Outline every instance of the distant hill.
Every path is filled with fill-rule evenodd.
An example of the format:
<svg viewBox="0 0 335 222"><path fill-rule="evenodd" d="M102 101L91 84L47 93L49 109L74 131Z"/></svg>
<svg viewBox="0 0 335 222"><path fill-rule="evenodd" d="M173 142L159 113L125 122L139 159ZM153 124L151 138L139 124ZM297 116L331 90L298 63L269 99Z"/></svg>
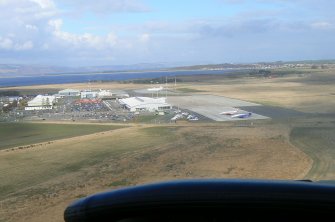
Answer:
<svg viewBox="0 0 335 222"><path fill-rule="evenodd" d="M5 77L28 76L35 76L55 74L64 74L87 73L94 73L92 72L104 73L120 71L130 71L157 70L167 68L168 66L162 64L150 63L140 63L142 64L126 65L114 65L98 66L76 67L49 66L37 65L31 65L9 64L0 64L0 77Z"/></svg>
<svg viewBox="0 0 335 222"><path fill-rule="evenodd" d="M55 66L33 65L7 64L0 64L0 77L34 76L46 75L59 74L72 74L95 73L108 73L120 71L143 71L166 70L174 71L179 70L206 70L241 69L261 69L265 68L292 67L296 65L301 66L309 66L314 65L318 66L323 65L335 65L335 60L304 60L302 61L287 61L265 62L236 64L232 63L213 64L201 65L183 66L173 67L175 66L159 63L143 63L128 65L113 65L97 66L75 67Z"/></svg>
<svg viewBox="0 0 335 222"><path fill-rule="evenodd" d="M254 68L254 64L236 64L228 63L225 63L221 64L212 64L202 65L184 66L171 68L170 70L198 70L215 69L229 69L246 68Z"/></svg>
<svg viewBox="0 0 335 222"><path fill-rule="evenodd" d="M0 76L4 77L8 76L12 76L39 75L54 73L58 73L69 72L75 71L71 68L65 67L49 66L29 65L9 64L0 64Z"/></svg>
<svg viewBox="0 0 335 222"><path fill-rule="evenodd" d="M175 67L168 70L210 70L231 69L251 69L270 68L289 67L300 66L325 65L333 65L335 64L335 60L305 60L301 61L282 61L268 62L246 63L236 64L232 63L214 64L201 65L185 66Z"/></svg>

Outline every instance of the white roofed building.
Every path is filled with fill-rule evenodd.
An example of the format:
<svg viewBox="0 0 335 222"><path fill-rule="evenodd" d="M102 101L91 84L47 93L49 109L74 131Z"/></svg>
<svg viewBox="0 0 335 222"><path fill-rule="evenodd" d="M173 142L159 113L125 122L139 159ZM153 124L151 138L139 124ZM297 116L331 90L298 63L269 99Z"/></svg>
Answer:
<svg viewBox="0 0 335 222"><path fill-rule="evenodd" d="M25 110L45 110L52 109L54 104L56 101L56 97L54 96L50 96L38 95L33 99L29 101L28 100L28 104L25 108Z"/></svg>
<svg viewBox="0 0 335 222"><path fill-rule="evenodd" d="M98 96L98 92L94 91L82 91L80 94L82 99L86 98L88 99L92 99L97 97Z"/></svg>
<svg viewBox="0 0 335 222"><path fill-rule="evenodd" d="M66 89L59 91L58 95L59 93L59 95L64 97L65 96L80 96L80 91L75 89Z"/></svg>
<svg viewBox="0 0 335 222"><path fill-rule="evenodd" d="M131 98L120 99L118 100L121 105L133 112L140 111L149 111L151 112L164 110L171 109L171 105L167 103L166 102L166 98L159 98L141 97L129 97Z"/></svg>

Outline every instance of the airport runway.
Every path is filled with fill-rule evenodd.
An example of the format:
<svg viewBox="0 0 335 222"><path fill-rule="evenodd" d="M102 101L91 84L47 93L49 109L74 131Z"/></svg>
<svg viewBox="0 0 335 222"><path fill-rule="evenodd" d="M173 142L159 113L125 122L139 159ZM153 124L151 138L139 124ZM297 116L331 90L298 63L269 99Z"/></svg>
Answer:
<svg viewBox="0 0 335 222"><path fill-rule="evenodd" d="M169 95L176 95L180 94L169 90L165 91L166 90L162 90L157 93L157 91L149 91L146 89L134 89L136 90L131 90L136 94L138 94L143 95L156 97L158 93L158 96L165 96L166 94Z"/></svg>
<svg viewBox="0 0 335 222"><path fill-rule="evenodd" d="M262 106L259 104L249 102L220 96L206 95L193 95L191 96L180 96L168 97L166 101L174 106L189 110L199 114L216 121L229 121L244 120L240 118L233 118L228 115L221 115L220 113L225 111L229 111L234 109L234 107L251 107ZM269 117L257 114L258 113L252 113L252 116L245 119L269 119ZM248 111L243 110L243 108L237 113L247 113Z"/></svg>
<svg viewBox="0 0 335 222"><path fill-rule="evenodd" d="M269 117L273 119L287 119L301 117L306 119L308 114L298 111L291 109L281 107L265 106L250 106L246 107L245 106L245 110L250 111L248 112L258 113Z"/></svg>

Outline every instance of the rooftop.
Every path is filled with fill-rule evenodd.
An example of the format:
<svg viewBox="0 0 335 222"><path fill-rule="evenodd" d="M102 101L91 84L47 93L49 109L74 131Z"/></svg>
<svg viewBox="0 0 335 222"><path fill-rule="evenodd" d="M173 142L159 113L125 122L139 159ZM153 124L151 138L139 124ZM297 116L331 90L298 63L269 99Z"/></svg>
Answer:
<svg viewBox="0 0 335 222"><path fill-rule="evenodd" d="M74 89L65 89L60 91L59 92L59 93L63 93L72 92L78 92L79 94L80 90Z"/></svg>
<svg viewBox="0 0 335 222"><path fill-rule="evenodd" d="M37 96L28 102L28 105L31 106L38 106L42 105L48 101L50 105L51 104L52 104L56 98L55 96L49 96L39 95Z"/></svg>
<svg viewBox="0 0 335 222"><path fill-rule="evenodd" d="M128 98L119 100L121 104L122 103L125 104L131 107L148 104L166 104L167 106L166 99L164 98L159 98L141 97L132 97Z"/></svg>

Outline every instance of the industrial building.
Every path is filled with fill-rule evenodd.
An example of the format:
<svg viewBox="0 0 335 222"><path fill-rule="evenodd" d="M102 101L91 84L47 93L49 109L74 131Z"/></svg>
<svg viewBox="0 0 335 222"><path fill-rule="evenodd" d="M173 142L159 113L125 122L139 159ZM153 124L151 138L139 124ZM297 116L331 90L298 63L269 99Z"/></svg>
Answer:
<svg viewBox="0 0 335 222"><path fill-rule="evenodd" d="M125 92L121 90L112 90L114 91L108 90L100 90L98 93L98 98L105 100L111 100L118 99L129 98L129 94L128 94Z"/></svg>
<svg viewBox="0 0 335 222"><path fill-rule="evenodd" d="M97 97L98 96L98 92L94 91L83 91L79 93L81 94L80 95L82 99L92 99Z"/></svg>
<svg viewBox="0 0 335 222"><path fill-rule="evenodd" d="M63 90L59 91L59 92L58 94L63 97L70 96L74 96L72 97L79 96L80 96L80 92L79 90L71 89L67 89Z"/></svg>
<svg viewBox="0 0 335 222"><path fill-rule="evenodd" d="M28 101L28 105L25 108L25 110L47 110L52 109L55 102L56 98L55 96L47 96L39 95L30 101Z"/></svg>
<svg viewBox="0 0 335 222"><path fill-rule="evenodd" d="M156 111L160 111L164 110L171 109L171 105L167 103L166 102L166 98L159 98L139 97L129 97L131 98L120 99L118 100L120 104L121 105L125 108L126 108L133 112L140 111L149 111L151 112Z"/></svg>
<svg viewBox="0 0 335 222"><path fill-rule="evenodd" d="M125 93L113 93L113 98L118 99L120 99L129 98L129 94Z"/></svg>
<svg viewBox="0 0 335 222"><path fill-rule="evenodd" d="M113 93L111 91L107 90L100 90L98 93L98 98L107 100L109 99L113 99Z"/></svg>

